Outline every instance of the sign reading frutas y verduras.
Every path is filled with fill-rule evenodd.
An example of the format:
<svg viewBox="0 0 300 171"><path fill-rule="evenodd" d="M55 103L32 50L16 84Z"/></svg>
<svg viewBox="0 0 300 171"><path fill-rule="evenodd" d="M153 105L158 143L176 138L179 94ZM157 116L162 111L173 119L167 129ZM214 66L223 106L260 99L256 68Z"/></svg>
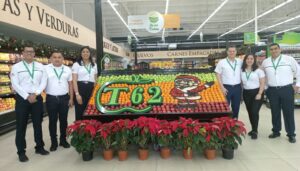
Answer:
<svg viewBox="0 0 300 171"><path fill-rule="evenodd" d="M108 115L129 114L141 114L145 113L156 114L165 114L180 113L184 114L199 113L205 113L228 112L229 108L223 94L217 81L214 73L208 73L186 74L180 74L157 75L153 74L128 75L104 76L99 77L98 85L94 89L92 97L91 97L84 115L97 115L104 114Z"/></svg>
<svg viewBox="0 0 300 171"><path fill-rule="evenodd" d="M48 6L37 0L0 0L0 17L1 27L5 27L5 23L11 25L35 32L66 41L81 45L87 45L93 48L96 48L95 33L84 26L65 16L59 12L53 9Z"/></svg>

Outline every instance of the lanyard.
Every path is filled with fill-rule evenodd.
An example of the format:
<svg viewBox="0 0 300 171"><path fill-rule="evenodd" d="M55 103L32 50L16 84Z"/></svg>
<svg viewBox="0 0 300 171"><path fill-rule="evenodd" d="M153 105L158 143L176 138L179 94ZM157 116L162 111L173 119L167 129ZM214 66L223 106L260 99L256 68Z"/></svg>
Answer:
<svg viewBox="0 0 300 171"><path fill-rule="evenodd" d="M32 79L33 81L34 77L34 64L35 64L33 61L32 68L32 72L30 72L29 68L27 63L23 61L23 65L24 65L27 71Z"/></svg>
<svg viewBox="0 0 300 171"><path fill-rule="evenodd" d="M281 60L282 57L281 54L276 65L275 64L273 59L271 60L272 62L273 67L275 71L275 73L277 69Z"/></svg>
<svg viewBox="0 0 300 171"><path fill-rule="evenodd" d="M235 59L234 67L229 60L227 59L229 58L226 58L227 62L230 66L234 72L235 72L237 64L237 61Z"/></svg>
<svg viewBox="0 0 300 171"><path fill-rule="evenodd" d="M247 81L248 81L252 72L252 71L248 73L246 70L245 73Z"/></svg>
<svg viewBox="0 0 300 171"><path fill-rule="evenodd" d="M63 66L61 71L59 75L54 67L53 69L54 71L56 76L58 79L59 80L60 80L64 70L64 68Z"/></svg>
<svg viewBox="0 0 300 171"><path fill-rule="evenodd" d="M90 64L89 63L88 68L85 64L84 66L88 73L91 74L92 65Z"/></svg>

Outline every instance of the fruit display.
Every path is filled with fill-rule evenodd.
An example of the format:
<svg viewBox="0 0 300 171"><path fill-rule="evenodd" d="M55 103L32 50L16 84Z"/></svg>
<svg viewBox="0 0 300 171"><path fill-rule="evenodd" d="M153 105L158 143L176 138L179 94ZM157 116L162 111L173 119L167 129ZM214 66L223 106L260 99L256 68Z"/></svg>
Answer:
<svg viewBox="0 0 300 171"><path fill-rule="evenodd" d="M174 69L176 67L176 63L171 61L154 61L150 62L150 68L152 69L156 68L163 69Z"/></svg>
<svg viewBox="0 0 300 171"><path fill-rule="evenodd" d="M9 83L10 81L10 80L8 76L9 75L0 75L0 83Z"/></svg>
<svg viewBox="0 0 300 171"><path fill-rule="evenodd" d="M10 65L6 64L0 64L0 72L9 72L11 67Z"/></svg>
<svg viewBox="0 0 300 171"><path fill-rule="evenodd" d="M20 54L8 53L0 53L0 63L1 61L6 62L10 62L15 63L21 60L21 58L22 58Z"/></svg>
<svg viewBox="0 0 300 171"><path fill-rule="evenodd" d="M14 109L15 107L15 99L13 98L0 98L0 112L1 112Z"/></svg>
<svg viewBox="0 0 300 171"><path fill-rule="evenodd" d="M63 61L64 65L70 66L73 65L74 62L71 60L64 59L64 63Z"/></svg>
<svg viewBox="0 0 300 171"><path fill-rule="evenodd" d="M175 114L185 113L189 114L196 113L208 113L231 112L225 98L217 81L215 73L198 73L194 74L182 73L172 74L157 75L151 74L129 75L123 75L101 76L99 77L97 86L94 89L92 96L89 101L85 114L88 115L111 114L111 115L118 114L143 113L158 114L168 114L177 113Z"/></svg>
<svg viewBox="0 0 300 171"><path fill-rule="evenodd" d="M12 93L12 92L9 86L0 86L0 94L7 94Z"/></svg>

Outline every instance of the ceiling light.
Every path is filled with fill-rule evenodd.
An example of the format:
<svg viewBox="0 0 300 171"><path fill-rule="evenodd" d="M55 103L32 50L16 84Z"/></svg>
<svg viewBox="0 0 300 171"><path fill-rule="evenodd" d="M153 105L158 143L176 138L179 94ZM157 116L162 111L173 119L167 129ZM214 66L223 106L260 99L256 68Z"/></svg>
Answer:
<svg viewBox="0 0 300 171"><path fill-rule="evenodd" d="M133 36L136 40L137 42L138 40L138 38L137 37L129 27L128 25L117 10L113 4L110 0L107 0L107 1L110 5L111 7L115 12L123 23L127 28L129 31Z"/></svg>
<svg viewBox="0 0 300 171"><path fill-rule="evenodd" d="M226 0L224 1L223 1L221 5L216 9L215 10L213 13L211 13L209 17L197 28L187 39L188 40L202 28L215 14L230 0Z"/></svg>
<svg viewBox="0 0 300 171"><path fill-rule="evenodd" d="M274 11L275 10L276 10L293 1L294 0L288 0L280 4L265 12L258 16L257 15L257 19L258 19ZM248 24L254 21L255 19L255 17L250 20L235 28L234 28L227 32L219 36L218 38L223 37L223 36L228 34Z"/></svg>
<svg viewBox="0 0 300 171"><path fill-rule="evenodd" d="M291 21L296 19L300 18L300 15L294 17L279 23L266 27L258 31L259 32L272 28L277 26Z"/></svg>
<svg viewBox="0 0 300 171"><path fill-rule="evenodd" d="M169 4L169 0L166 0L166 3L165 14L169 13L168 12ZM165 28L163 28L162 37L162 41L165 41L165 35L164 37L165 32Z"/></svg>
<svg viewBox="0 0 300 171"><path fill-rule="evenodd" d="M300 28L300 26L296 26L298 27L295 27L281 31L275 33L274 35L284 33L290 31L295 30L299 28Z"/></svg>

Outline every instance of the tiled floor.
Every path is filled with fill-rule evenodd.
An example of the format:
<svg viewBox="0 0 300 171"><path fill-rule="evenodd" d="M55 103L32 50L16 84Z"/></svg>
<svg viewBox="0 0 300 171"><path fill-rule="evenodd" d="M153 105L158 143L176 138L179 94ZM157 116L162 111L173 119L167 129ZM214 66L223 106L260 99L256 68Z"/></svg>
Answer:
<svg viewBox="0 0 300 171"><path fill-rule="evenodd" d="M132 151L128 160L124 162L119 162L116 157L111 161L104 161L99 152L95 152L93 161L87 162L83 162L80 155L76 153L73 148L67 149L58 148L58 151L52 153L48 156L41 156L34 153L34 145L32 124L28 125L27 134L27 154L30 160L28 163L20 163L18 160L14 143L15 133L14 131L0 137L0 170L5 171L15 171L20 170L24 171L28 170L33 171L37 170L50 171L66 171L70 170L74 171L81 170L103 170L107 171L114 170L125 170L130 171L134 170L153 171L179 170L186 171L190 170L217 171L270 171L293 171L300 170L300 138L298 137L298 142L294 144L290 144L285 136L285 131L282 131L282 137L273 140L266 138L271 132L271 119L270 110L263 106L261 110L259 128L259 136L257 140L252 140L248 137L243 141L243 145L239 147L235 154L234 160L223 160L219 152L217 159L212 161L206 160L199 152L195 154L193 160L184 160L179 152L174 152L171 158L166 160L161 159L157 152L152 151L148 160L144 161L138 161L135 151ZM48 126L48 120L46 117L43 124L45 147L49 150L50 142L47 126ZM245 122L249 129L249 121L243 103L241 110L240 119ZM296 109L295 113L297 132L300 133L300 109ZM74 113L72 108L69 117L70 123L74 118Z"/></svg>

